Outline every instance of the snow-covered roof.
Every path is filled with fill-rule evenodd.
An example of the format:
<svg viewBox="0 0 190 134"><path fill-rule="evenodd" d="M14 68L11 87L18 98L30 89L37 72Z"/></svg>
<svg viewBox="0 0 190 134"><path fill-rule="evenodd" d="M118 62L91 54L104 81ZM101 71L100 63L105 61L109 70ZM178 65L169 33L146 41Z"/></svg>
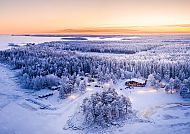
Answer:
<svg viewBox="0 0 190 134"><path fill-rule="evenodd" d="M137 78L133 78L131 79L127 79L126 82L133 81L137 82L142 84L145 83L145 80Z"/></svg>

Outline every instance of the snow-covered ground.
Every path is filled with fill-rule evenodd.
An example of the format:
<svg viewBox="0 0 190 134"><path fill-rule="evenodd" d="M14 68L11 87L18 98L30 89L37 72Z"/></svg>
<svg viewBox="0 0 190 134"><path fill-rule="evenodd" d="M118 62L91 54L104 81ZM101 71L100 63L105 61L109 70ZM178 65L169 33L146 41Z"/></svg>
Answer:
<svg viewBox="0 0 190 134"><path fill-rule="evenodd" d="M178 94L166 94L164 90L164 89L155 90L154 88L150 87L140 87L133 89L129 89L133 91L126 92L125 90L120 91L120 93L125 94L127 94L130 98L132 102L133 110L137 110L137 114L140 118L145 119L146 119L151 122L143 123L145 122L136 122L124 125L122 128L117 129L115 133L120 133L124 134L127 133L134 134L138 133L149 134L155 133L153 134L162 134L160 133L168 134L172 133L173 134L185 134L189 133L190 129L190 105L189 100L185 100L181 98Z"/></svg>
<svg viewBox="0 0 190 134"><path fill-rule="evenodd" d="M105 90L100 87L94 87L95 83L88 87L86 93L82 94L77 94L77 93L70 95L67 99L61 100L58 99L58 92L56 91L45 90L37 91L21 89L18 85L16 81L15 72L11 70L4 65L0 65L0 130L0 134L65 134L94 133L96 132L77 130L63 129L67 122L79 109L82 102L83 98L90 96L94 92ZM124 81L120 81L118 85L114 85L116 89L119 94L123 94L127 96L131 99L133 108L137 113L138 117L147 121L127 121L126 124L121 127L111 129L108 131L105 130L105 133L140 134L162 134L160 133L169 134L185 134L189 133L190 129L190 105L189 100L184 100L178 94L173 95L167 94L162 89L156 90L150 87L146 87L131 89L124 89ZM47 98L39 99L38 95L42 94L53 91L54 95Z"/></svg>

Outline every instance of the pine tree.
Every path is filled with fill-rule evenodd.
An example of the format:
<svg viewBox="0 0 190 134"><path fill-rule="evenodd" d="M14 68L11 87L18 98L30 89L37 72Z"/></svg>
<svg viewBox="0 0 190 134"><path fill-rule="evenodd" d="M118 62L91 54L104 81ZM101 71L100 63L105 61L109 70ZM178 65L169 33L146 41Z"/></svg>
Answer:
<svg viewBox="0 0 190 134"><path fill-rule="evenodd" d="M79 90L80 92L84 92L86 90L87 84L86 86L86 81L85 80L81 80L79 86Z"/></svg>
<svg viewBox="0 0 190 134"><path fill-rule="evenodd" d="M147 81L147 85L150 86L155 86L156 82L156 81L153 74L150 74L148 77Z"/></svg>

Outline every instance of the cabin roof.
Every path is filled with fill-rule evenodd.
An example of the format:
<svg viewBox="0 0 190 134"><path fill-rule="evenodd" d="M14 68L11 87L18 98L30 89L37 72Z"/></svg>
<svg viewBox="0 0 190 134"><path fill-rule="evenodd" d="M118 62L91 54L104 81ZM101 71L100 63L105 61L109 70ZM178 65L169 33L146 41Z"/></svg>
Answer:
<svg viewBox="0 0 190 134"><path fill-rule="evenodd" d="M137 78L133 78L131 79L127 79L126 82L128 82L132 81L137 82L143 84L145 83L145 80Z"/></svg>

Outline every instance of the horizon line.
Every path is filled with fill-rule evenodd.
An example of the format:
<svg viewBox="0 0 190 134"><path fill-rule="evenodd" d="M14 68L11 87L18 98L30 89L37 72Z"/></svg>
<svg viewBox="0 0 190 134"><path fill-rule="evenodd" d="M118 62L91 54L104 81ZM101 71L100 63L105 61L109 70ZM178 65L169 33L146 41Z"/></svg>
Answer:
<svg viewBox="0 0 190 134"><path fill-rule="evenodd" d="M173 25L165 25L139 26L114 26L90 27L72 28L66 28L54 30L42 31L30 31L16 32L0 33L0 35L8 35L19 34L17 35L26 34L96 34L94 35L99 34L190 34L190 24L177 24Z"/></svg>

